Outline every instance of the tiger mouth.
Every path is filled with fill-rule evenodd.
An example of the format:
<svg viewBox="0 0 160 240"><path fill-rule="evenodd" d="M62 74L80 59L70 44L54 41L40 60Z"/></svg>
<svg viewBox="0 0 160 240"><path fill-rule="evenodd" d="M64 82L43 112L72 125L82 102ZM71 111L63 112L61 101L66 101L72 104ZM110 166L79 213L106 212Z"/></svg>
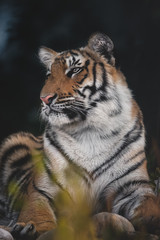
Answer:
<svg viewBox="0 0 160 240"><path fill-rule="evenodd" d="M78 117L79 117L83 120L86 119L87 111L85 107L84 103L81 99L72 97L68 97L66 98L59 98L54 104L53 102L49 105L44 105L42 108L42 112L47 118L50 116L62 117L66 116L71 120L75 119Z"/></svg>
<svg viewBox="0 0 160 240"><path fill-rule="evenodd" d="M75 101L75 98L68 98L66 99L59 99L58 102L57 102L54 104L52 105L51 103L50 109L58 113L59 112L60 112L65 109L67 108L67 109L71 107Z"/></svg>
<svg viewBox="0 0 160 240"><path fill-rule="evenodd" d="M65 98L59 98L57 102L53 104L52 103L49 105L42 106L42 112L44 112L47 117L51 114L53 113L53 114L57 115L61 114L61 115L66 113L66 111L70 109L75 101L75 98L73 97L69 97Z"/></svg>

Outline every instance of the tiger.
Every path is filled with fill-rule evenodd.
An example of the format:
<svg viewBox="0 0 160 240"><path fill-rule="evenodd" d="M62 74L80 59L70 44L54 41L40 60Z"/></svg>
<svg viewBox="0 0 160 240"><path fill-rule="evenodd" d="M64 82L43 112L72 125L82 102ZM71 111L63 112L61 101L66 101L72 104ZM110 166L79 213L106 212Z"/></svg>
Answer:
<svg viewBox="0 0 160 240"><path fill-rule="evenodd" d="M41 104L41 117L45 124L45 129L42 137L36 137L29 133L21 132L10 136L2 143L0 151L0 167L1 185L4 193L3 202L14 224L10 224L8 228L15 238L32 236L34 238L49 230L56 228L57 224L57 217L53 202L59 192L65 192L70 197L76 200L71 181L67 181L65 170L71 167L79 177L79 185L82 189L82 195L92 208L92 215L96 228L97 236L101 235L101 226L106 227L110 222L116 228L126 231L134 232L136 230L140 231L145 229L151 234L160 234L160 213L159 200L156 196L148 174L145 150L145 130L143 122L143 115L128 86L125 77L119 68L117 68L113 53L114 45L112 41L106 34L96 33L90 37L86 46L80 48L58 52L46 47L41 47L39 51L39 59L46 69L46 79L40 94ZM42 164L44 171L35 170ZM16 222L12 216L17 213ZM38 154L41 158L35 158ZM16 206L20 204L20 209Z"/></svg>

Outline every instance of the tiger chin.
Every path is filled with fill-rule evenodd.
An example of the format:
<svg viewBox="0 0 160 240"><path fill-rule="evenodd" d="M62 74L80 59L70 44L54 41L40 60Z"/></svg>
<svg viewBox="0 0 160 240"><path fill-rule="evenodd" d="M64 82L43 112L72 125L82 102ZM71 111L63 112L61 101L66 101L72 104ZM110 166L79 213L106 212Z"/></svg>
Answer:
<svg viewBox="0 0 160 240"><path fill-rule="evenodd" d="M42 103L41 116L46 126L43 137L36 138L32 134L23 132L12 135L3 142L0 151L0 171L2 191L1 203L10 215L9 219L13 219L11 226L6 228L11 232L15 239L32 237L33 239L48 230L56 228L57 224L56 212L52 204L57 195L64 191L76 202L76 199L71 181L67 181L66 170L72 168L78 178L78 185L82 190L83 199L92 207L93 220L96 228L97 236L102 236L103 232L109 226L124 232L145 231L154 234L160 234L160 212L159 203L150 182L146 167L145 144L145 133L142 114L128 87L124 76L120 70L115 67L115 59L113 55L113 43L109 37L100 33L91 36L86 47L60 52L56 52L43 46L39 52L39 57L47 71L45 83L41 91L40 96ZM42 165L43 171L36 170ZM17 218L12 216L17 212ZM38 154L41 158L35 158Z"/></svg>

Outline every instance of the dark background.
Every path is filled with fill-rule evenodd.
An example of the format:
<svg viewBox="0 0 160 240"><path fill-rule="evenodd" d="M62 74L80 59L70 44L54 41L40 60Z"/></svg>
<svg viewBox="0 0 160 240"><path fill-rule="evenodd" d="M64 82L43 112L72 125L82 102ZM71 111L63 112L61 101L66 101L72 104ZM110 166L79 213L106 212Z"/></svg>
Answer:
<svg viewBox="0 0 160 240"><path fill-rule="evenodd" d="M0 3L0 122L0 141L10 134L21 130L26 131L30 131L35 134L40 134L43 130L43 126L39 118L40 105L39 94L45 78L45 70L39 62L37 54L40 46L43 45L52 48L57 51L61 51L71 48L79 47L87 43L88 37L93 33L98 31L106 33L113 41L115 45L115 53L117 64L121 69L127 78L128 83L133 93L143 112L147 136L147 151L152 150L156 156L160 165L159 149L160 143L160 70L160 0L64 0L18 0L1 0Z"/></svg>

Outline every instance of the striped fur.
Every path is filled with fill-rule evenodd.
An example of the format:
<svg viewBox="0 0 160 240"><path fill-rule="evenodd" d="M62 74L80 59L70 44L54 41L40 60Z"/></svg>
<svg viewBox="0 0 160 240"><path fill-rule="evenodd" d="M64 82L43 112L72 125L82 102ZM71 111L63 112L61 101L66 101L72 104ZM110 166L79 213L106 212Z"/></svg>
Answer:
<svg viewBox="0 0 160 240"><path fill-rule="evenodd" d="M1 159L0 163L1 175L0 173L1 192L7 192L8 197L7 202L8 200L8 212L12 212L16 203L17 198L23 198L23 193L25 193L27 187L32 178L33 167L33 163L32 158L43 149L42 144L42 137L36 138L30 133L19 132L21 133L14 134L7 138L1 146L0 159Z"/></svg>
<svg viewBox="0 0 160 240"><path fill-rule="evenodd" d="M142 114L127 85L125 78L120 70L116 69L115 62L112 52L113 48L113 43L106 35L100 34L96 34L91 37L86 47L59 53L47 48L41 48L39 54L41 60L47 68L47 79L41 92L42 106L41 116L46 123L46 127L43 138L43 145L45 156L42 160L45 171L40 175L35 172L36 167L39 163L32 162L33 156L32 151L41 151L41 139L37 139L30 134L22 133L12 136L5 141L1 148L1 168L2 184L5 188L12 180L16 181L20 189L11 196L8 191L9 208L12 208L17 199L19 194L25 195L27 190L31 194L28 201L32 201L32 195L39 196L39 198L48 202L44 205L49 213L49 218L45 220L52 223L49 227L43 226L42 228L37 224L40 220L36 216L32 218L33 213L28 204L25 210L20 212L20 220L26 223L32 221L35 223L37 231L42 232L56 224L55 216L51 209L51 203L60 191L65 191L72 199L76 198L71 183L67 181L65 171L72 167L78 177L79 184L86 199L92 207L97 220L100 221L99 213L108 214L106 219L116 219L117 225L123 222L127 229L127 219L134 224L134 228L150 226L149 231L153 233L157 233L160 226L160 210L149 179L146 166L146 158L144 149L145 145L145 135ZM42 210L41 217L46 214ZM30 217L26 218L25 213Z"/></svg>

